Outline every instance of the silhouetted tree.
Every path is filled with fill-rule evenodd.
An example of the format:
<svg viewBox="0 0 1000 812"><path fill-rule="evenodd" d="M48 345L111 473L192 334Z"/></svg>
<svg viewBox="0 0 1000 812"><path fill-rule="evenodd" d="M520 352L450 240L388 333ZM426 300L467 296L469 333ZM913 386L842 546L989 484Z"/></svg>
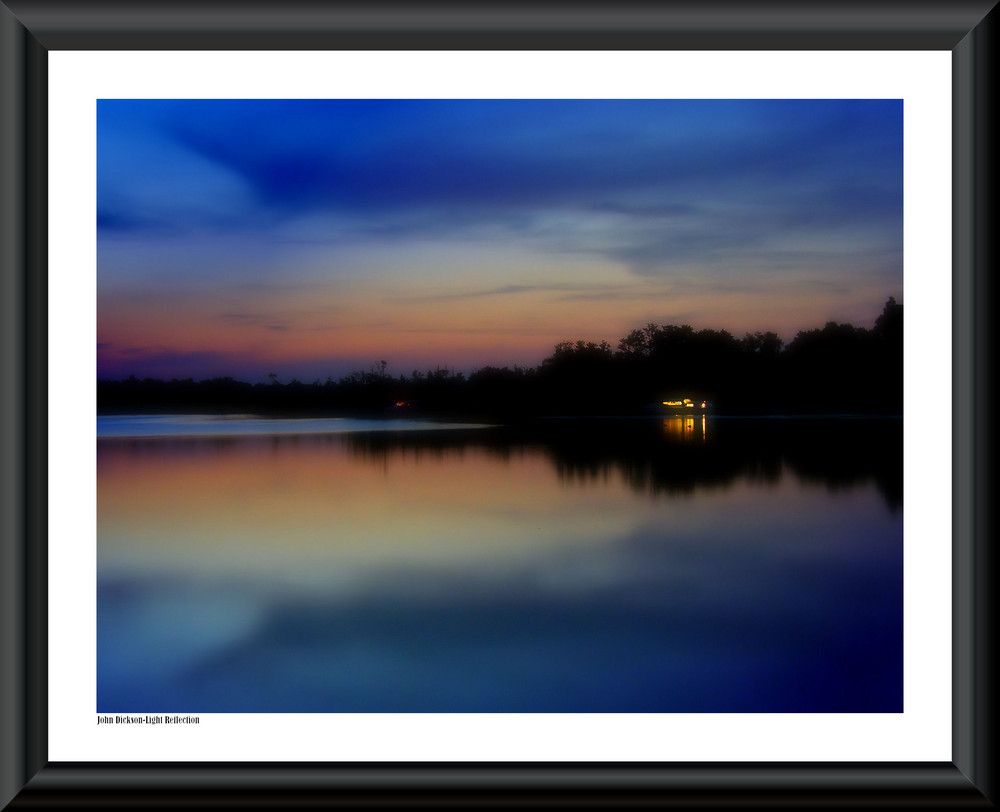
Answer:
<svg viewBox="0 0 1000 812"><path fill-rule="evenodd" d="M102 411L258 411L284 413L294 411L379 413L401 400L416 401L427 411L508 415L639 413L669 397L711 400L719 411L733 413L857 412L902 413L903 307L890 297L871 329L830 321L821 328L800 331L786 347L776 332L748 332L739 340L725 330L695 329L690 325L660 325L650 322L620 338L616 350L606 341L561 341L537 368L485 366L468 375L443 367L390 378L387 359L373 363L367 371L355 371L337 380L280 383L276 372L267 373L268 384L251 384L224 377L164 381L130 375L122 380L98 380L98 405Z"/></svg>

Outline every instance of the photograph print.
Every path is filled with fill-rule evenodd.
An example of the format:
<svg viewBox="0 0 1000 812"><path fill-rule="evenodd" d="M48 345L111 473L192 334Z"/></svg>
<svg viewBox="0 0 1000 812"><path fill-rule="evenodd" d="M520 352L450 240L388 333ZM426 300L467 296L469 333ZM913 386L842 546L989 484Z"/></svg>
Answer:
<svg viewBox="0 0 1000 812"><path fill-rule="evenodd" d="M898 99L745 100L103 99L97 101L97 713L902 713L903 709L903 102Z"/></svg>

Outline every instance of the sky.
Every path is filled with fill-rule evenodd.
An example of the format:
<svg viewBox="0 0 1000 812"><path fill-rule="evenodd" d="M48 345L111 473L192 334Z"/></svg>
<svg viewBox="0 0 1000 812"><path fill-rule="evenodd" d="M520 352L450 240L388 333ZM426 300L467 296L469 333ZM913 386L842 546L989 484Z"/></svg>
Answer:
<svg viewBox="0 0 1000 812"><path fill-rule="evenodd" d="M98 288L98 377L233 377L243 380L333 380L385 360L392 376L441 367L467 372L486 365L535 366L564 339L611 342L650 322L729 330L733 334L772 329L785 340L831 320L870 327L890 295L903 302L903 109L901 100L99 100L97 180Z"/></svg>

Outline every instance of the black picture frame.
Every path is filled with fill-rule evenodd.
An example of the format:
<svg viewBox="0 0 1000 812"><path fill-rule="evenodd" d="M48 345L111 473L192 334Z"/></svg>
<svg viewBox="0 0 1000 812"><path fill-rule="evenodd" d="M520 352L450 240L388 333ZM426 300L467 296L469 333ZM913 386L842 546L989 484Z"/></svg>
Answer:
<svg viewBox="0 0 1000 812"><path fill-rule="evenodd" d="M996 268L996 85L998 13L993 0L931 0L850 2L683 2L574 4L515 2L459 5L427 3L185 0L0 0L0 438L0 552L0 677L0 804L11 808L211 805L245 807L287 807L361 804L382 806L537 803L568 806L698 805L702 806L877 805L904 807L992 806L995 800L994 649L991 587L995 582L992 431L993 389L992 271ZM47 54L49 50L296 49L373 49L416 49L949 50L953 68L953 578L953 759L942 763L503 763L58 763L47 758L47 535L47 343Z"/></svg>

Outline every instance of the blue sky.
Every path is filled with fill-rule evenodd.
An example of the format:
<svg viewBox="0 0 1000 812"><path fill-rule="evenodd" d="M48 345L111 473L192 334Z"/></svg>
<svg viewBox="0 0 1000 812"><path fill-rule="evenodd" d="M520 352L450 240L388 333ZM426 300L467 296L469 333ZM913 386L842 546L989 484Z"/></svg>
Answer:
<svg viewBox="0 0 1000 812"><path fill-rule="evenodd" d="M256 381L275 370L281 379L335 377L384 358L396 374L438 365L467 370L483 364L537 364L558 340L616 340L649 321L744 331L775 330L785 338L831 319L869 326L890 294L902 301L902 104L900 100L103 100L98 102L98 374L204 377L225 374Z"/></svg>

